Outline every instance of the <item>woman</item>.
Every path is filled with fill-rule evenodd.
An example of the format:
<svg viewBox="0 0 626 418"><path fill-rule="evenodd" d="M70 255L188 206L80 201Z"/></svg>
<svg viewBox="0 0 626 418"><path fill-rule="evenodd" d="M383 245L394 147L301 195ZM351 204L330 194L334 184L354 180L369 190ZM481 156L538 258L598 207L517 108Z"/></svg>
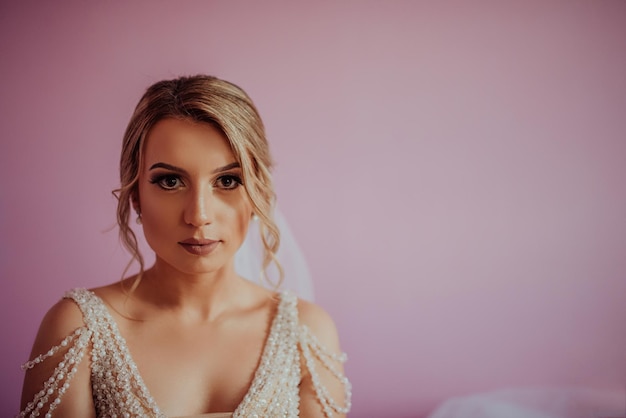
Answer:
<svg viewBox="0 0 626 418"><path fill-rule="evenodd" d="M149 88L141 99L125 133L120 165L121 187L118 191L118 222L122 240L140 266L139 273L120 282L90 290L71 291L46 314L33 347L32 360L26 363L21 416L101 417L108 416L205 417L344 416L350 406L350 385L343 373L343 361L333 320L322 309L287 292L277 293L239 277L234 268L234 256L244 239L252 216L259 220L265 253L264 269L275 259L280 234L271 216L274 198L270 174L271 162L261 118L247 94L235 85L213 77L202 75L158 82ZM133 209L155 256L155 264L146 270L134 235L128 224Z"/></svg>

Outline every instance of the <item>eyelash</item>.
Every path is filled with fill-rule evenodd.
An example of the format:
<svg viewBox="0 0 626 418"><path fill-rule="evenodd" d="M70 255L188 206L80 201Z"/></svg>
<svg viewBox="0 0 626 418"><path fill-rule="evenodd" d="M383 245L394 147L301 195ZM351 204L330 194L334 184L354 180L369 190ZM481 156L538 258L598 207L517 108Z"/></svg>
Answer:
<svg viewBox="0 0 626 418"><path fill-rule="evenodd" d="M155 184L159 187L164 190L169 191L175 190L184 185L180 176L172 174L163 174L159 175L156 175L149 180L150 184ZM226 174L218 177L215 182L218 188L222 190L233 190L237 188L241 185L243 185L243 181L239 176L232 174ZM172 179L176 180L180 183L178 185L171 187L164 186L164 182ZM232 183L229 187L223 184L225 180L232 181ZM220 185L218 184L223 183Z"/></svg>
<svg viewBox="0 0 626 418"><path fill-rule="evenodd" d="M239 176L231 174L227 174L221 176L216 179L216 183L218 182L222 182L226 179L227 179L233 182L230 186L221 186L220 189L225 190L233 190L237 188L242 185L243 185L243 181L242 180Z"/></svg>

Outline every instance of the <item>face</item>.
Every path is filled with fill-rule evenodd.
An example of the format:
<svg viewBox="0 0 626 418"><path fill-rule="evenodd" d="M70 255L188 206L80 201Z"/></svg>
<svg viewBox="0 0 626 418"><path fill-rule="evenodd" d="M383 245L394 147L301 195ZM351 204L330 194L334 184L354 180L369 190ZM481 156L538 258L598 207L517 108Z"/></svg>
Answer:
<svg viewBox="0 0 626 418"><path fill-rule="evenodd" d="M242 171L224 135L216 128L209 124L176 119L166 119L157 123L147 135L144 151L144 159L139 177L137 206L141 214L144 236L156 255L156 266L172 269L181 273L194 275L233 270L234 255L245 238L252 212L252 208L242 183Z"/></svg>

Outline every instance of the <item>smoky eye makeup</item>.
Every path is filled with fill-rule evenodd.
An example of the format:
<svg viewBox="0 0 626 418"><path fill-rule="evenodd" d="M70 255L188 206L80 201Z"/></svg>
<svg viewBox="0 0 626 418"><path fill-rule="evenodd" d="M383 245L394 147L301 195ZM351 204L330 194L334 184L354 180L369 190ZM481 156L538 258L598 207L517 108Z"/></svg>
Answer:
<svg viewBox="0 0 626 418"><path fill-rule="evenodd" d="M225 174L217 177L215 181L215 185L219 188L225 190L233 190L244 184L240 176L235 174Z"/></svg>
<svg viewBox="0 0 626 418"><path fill-rule="evenodd" d="M159 174L155 174L149 178L149 182L156 185L165 190L173 190L178 188L184 185L181 178L178 174L166 173Z"/></svg>
<svg viewBox="0 0 626 418"><path fill-rule="evenodd" d="M163 162L158 162L150 166L149 171L157 170L156 174L151 172L148 181L164 190L176 190L186 185L183 178L188 178L189 175L185 169ZM216 189L224 191L234 190L243 185L243 178L239 163L234 162L221 167L217 168L211 173L214 175L211 181L211 186Z"/></svg>

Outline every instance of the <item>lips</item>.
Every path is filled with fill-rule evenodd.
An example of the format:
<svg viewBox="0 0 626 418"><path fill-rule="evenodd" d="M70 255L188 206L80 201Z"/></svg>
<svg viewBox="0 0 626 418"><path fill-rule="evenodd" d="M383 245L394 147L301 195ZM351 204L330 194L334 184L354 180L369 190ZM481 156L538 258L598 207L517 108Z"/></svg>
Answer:
<svg viewBox="0 0 626 418"><path fill-rule="evenodd" d="M220 241L213 240L207 239L202 239L190 238L185 240L178 242L186 251L194 255L200 256L209 254L219 245Z"/></svg>

